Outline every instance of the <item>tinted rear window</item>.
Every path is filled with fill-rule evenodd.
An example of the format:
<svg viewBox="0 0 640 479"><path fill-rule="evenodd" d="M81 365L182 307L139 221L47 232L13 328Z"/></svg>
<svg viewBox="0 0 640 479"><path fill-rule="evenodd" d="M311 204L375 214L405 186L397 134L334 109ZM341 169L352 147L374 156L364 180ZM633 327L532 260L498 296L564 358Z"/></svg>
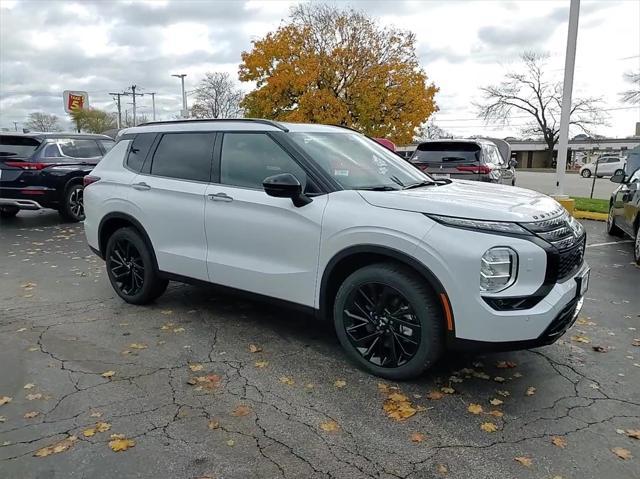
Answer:
<svg viewBox="0 0 640 479"><path fill-rule="evenodd" d="M9 158L28 158L33 154L40 144L40 142L33 138L8 135L0 135L0 157Z"/></svg>
<svg viewBox="0 0 640 479"><path fill-rule="evenodd" d="M214 133L174 133L163 135L154 154L151 169L151 174L161 176L188 180L209 181L212 161Z"/></svg>
<svg viewBox="0 0 640 479"><path fill-rule="evenodd" d="M136 135L129 151L126 164L131 169L138 172L142 170L147 155L156 137L156 133L141 133Z"/></svg>
<svg viewBox="0 0 640 479"><path fill-rule="evenodd" d="M479 161L481 148L476 143L462 142L429 142L418 145L418 146L411 159L412 162L440 163L457 162L472 162Z"/></svg>

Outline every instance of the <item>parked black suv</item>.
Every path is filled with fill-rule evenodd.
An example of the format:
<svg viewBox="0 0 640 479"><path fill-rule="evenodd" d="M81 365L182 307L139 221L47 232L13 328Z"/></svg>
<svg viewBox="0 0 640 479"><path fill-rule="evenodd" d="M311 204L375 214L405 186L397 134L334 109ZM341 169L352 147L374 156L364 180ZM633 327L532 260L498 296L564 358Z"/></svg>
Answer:
<svg viewBox="0 0 640 479"><path fill-rule="evenodd" d="M109 137L102 135L63 133L1 133L0 138L0 217L7 218L15 216L21 209L34 210L45 208L56 209L66 221L82 221L84 217L83 196L83 177L87 175L113 145L114 141Z"/></svg>

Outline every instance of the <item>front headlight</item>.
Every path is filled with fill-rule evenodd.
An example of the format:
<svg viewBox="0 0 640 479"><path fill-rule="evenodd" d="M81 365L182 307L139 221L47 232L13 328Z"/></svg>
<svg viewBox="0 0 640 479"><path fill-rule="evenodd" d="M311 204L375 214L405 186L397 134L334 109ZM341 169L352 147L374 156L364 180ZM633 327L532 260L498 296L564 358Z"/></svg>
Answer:
<svg viewBox="0 0 640 479"><path fill-rule="evenodd" d="M496 293L509 287L515 282L517 271L517 254L513 249L506 247L495 247L487 250L481 258L480 271L480 291Z"/></svg>
<svg viewBox="0 0 640 479"><path fill-rule="evenodd" d="M531 233L521 226L515 223L478 220L473 219L427 214L428 217L440 223L448 226L478 230L490 231L502 233L507 233L527 235Z"/></svg>

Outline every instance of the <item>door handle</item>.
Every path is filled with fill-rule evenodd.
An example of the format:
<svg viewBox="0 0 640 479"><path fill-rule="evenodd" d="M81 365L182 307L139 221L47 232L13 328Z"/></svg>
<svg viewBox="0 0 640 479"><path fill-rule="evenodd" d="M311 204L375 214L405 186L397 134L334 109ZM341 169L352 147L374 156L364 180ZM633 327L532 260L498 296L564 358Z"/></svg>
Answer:
<svg viewBox="0 0 640 479"><path fill-rule="evenodd" d="M212 194L207 195L209 199L215 201L220 201L229 202L233 201L233 198L223 192L220 193Z"/></svg>
<svg viewBox="0 0 640 479"><path fill-rule="evenodd" d="M137 190L142 190L140 191L149 190L151 187L149 185L144 182L142 182L138 183L132 184L132 187Z"/></svg>

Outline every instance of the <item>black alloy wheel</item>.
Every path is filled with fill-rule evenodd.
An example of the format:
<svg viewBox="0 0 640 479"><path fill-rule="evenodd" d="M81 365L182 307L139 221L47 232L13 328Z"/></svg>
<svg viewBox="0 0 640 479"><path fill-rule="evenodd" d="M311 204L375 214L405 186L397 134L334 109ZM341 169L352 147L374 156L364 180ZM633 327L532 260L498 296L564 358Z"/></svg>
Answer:
<svg viewBox="0 0 640 479"><path fill-rule="evenodd" d="M396 368L405 364L414 357L420 346L421 338L421 326L409 301L398 291L392 287L381 283L367 283L352 291L347 301L344 311L344 325L347 336L352 345L365 360L379 367Z"/></svg>
<svg viewBox="0 0 640 479"><path fill-rule="evenodd" d="M66 191L61 205L59 211L60 214L66 221L77 222L85 220L84 203L84 190L82 184L71 184Z"/></svg>
<svg viewBox="0 0 640 479"><path fill-rule="evenodd" d="M131 242L126 239L120 239L116 241L114 246L110 253L107 266L119 289L124 294L130 296L134 296L142 290L144 283L145 270L141 255L135 246Z"/></svg>

